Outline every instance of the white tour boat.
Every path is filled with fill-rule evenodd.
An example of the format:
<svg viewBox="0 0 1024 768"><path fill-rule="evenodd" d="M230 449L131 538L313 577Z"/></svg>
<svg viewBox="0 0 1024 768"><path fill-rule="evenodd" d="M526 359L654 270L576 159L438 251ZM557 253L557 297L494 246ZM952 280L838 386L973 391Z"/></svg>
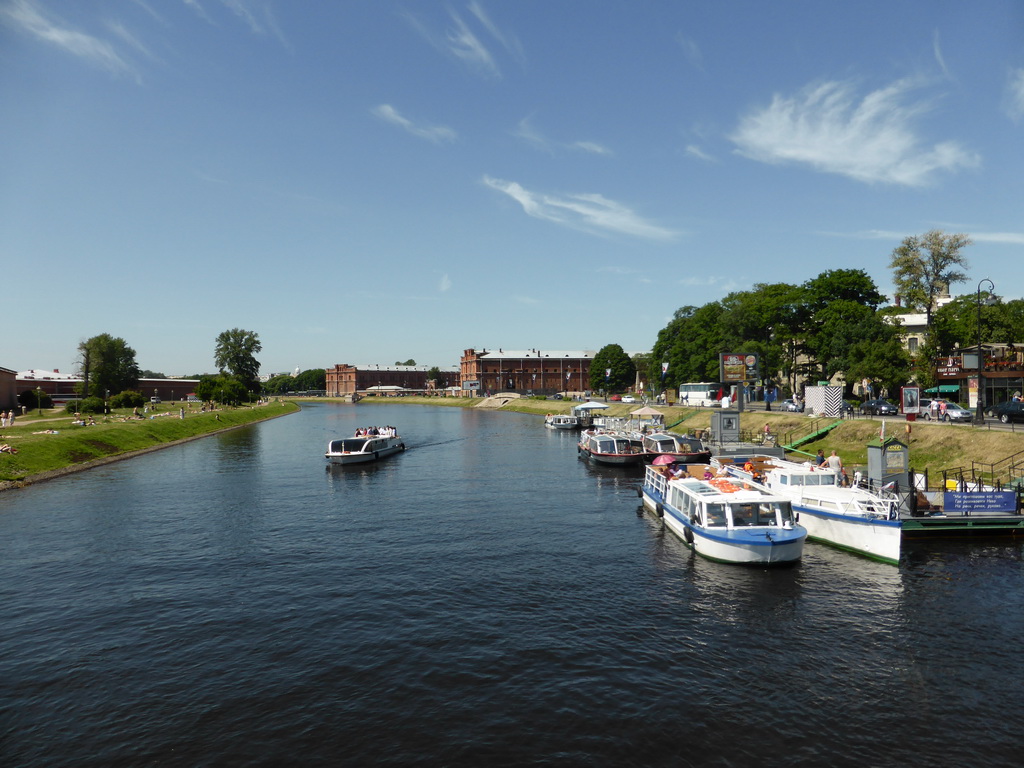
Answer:
<svg viewBox="0 0 1024 768"><path fill-rule="evenodd" d="M699 554L716 561L761 566L791 564L800 560L807 531L795 522L790 500L755 483L731 476L720 476L707 480L691 477L669 480L662 467L648 465L642 491L644 506L662 518L666 526Z"/></svg>
<svg viewBox="0 0 1024 768"><path fill-rule="evenodd" d="M757 457L755 472L763 476L763 482L768 489L790 498L801 525L807 529L808 538L892 564L898 564L900 555L902 533L898 499L893 496L859 487L843 487L836 484L836 472L825 466L817 467L808 463L801 464L772 457ZM737 467L729 467L732 473L744 478L751 476Z"/></svg>
<svg viewBox="0 0 1024 768"><path fill-rule="evenodd" d="M405 445L403 439L395 433L390 435L361 435L345 438L330 441L325 456L331 463L343 465L370 462L380 459L405 450Z"/></svg>
<svg viewBox="0 0 1024 768"><path fill-rule="evenodd" d="M545 426L554 429L573 430L579 428L579 420L577 416L569 415L547 414L545 418Z"/></svg>

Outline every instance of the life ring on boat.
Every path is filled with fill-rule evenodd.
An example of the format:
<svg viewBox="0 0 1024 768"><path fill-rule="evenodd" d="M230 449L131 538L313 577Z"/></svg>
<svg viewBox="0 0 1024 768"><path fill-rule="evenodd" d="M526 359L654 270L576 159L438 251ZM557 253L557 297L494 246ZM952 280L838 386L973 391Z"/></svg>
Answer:
<svg viewBox="0 0 1024 768"><path fill-rule="evenodd" d="M686 543L692 545L694 537L692 531L689 527L684 527L684 533L683 537Z"/></svg>

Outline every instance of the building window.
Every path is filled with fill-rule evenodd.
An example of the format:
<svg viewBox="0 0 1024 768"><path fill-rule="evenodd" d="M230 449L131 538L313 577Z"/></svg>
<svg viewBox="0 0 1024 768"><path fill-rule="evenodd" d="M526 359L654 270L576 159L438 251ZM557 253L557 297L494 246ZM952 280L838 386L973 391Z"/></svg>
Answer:
<svg viewBox="0 0 1024 768"><path fill-rule="evenodd" d="M908 340L908 350L912 356L917 353L918 346L919 342L918 338L914 337L910 337Z"/></svg>

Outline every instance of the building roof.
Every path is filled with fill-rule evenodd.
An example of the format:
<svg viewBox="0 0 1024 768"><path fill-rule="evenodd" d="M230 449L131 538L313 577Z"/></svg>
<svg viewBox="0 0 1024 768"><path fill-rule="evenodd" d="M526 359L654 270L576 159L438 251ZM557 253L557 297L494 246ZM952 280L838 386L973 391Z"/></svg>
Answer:
<svg viewBox="0 0 1024 768"><path fill-rule="evenodd" d="M425 373L436 367L443 372L458 373L460 369L459 366L438 366L416 365L414 366L402 365L358 364L351 366L359 371L384 371L407 372L416 372Z"/></svg>
<svg viewBox="0 0 1024 768"><path fill-rule="evenodd" d="M56 370L31 369L26 371L19 371L16 376L21 379L50 380L60 380L65 381L72 380L76 381L82 378L77 375L69 373L62 373Z"/></svg>
<svg viewBox="0 0 1024 768"><path fill-rule="evenodd" d="M500 348L496 350L477 350L478 356L494 359L500 358L505 359L548 358L556 359L561 358L593 358L597 351L592 350L538 350L534 349L520 350L505 350Z"/></svg>

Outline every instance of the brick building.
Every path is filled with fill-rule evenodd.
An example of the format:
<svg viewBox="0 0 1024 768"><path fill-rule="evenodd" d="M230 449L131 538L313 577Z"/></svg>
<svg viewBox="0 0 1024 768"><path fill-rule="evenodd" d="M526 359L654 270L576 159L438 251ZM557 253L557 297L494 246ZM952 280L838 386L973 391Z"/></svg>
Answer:
<svg viewBox="0 0 1024 768"><path fill-rule="evenodd" d="M395 365L391 366L337 364L331 368L326 368L326 397L348 397L354 394L397 393L401 391L410 393L440 392L450 387L459 386L459 370L452 366L440 368L440 378L435 381L428 378L429 372L433 366L417 366Z"/></svg>
<svg viewBox="0 0 1024 768"><path fill-rule="evenodd" d="M17 395L16 384L16 372L6 368L0 367L0 410L14 409L17 404L16 399Z"/></svg>
<svg viewBox="0 0 1024 768"><path fill-rule="evenodd" d="M465 394L480 393L484 394L506 391L544 395L567 391L584 391L590 388L590 363L596 351L505 350L500 348L496 350L465 350L460 363L460 384Z"/></svg>
<svg viewBox="0 0 1024 768"><path fill-rule="evenodd" d="M57 403L62 403L80 397L82 381L81 377L73 374L62 373L58 370L43 370L36 369L17 373L15 385L16 395L26 390L41 389ZM157 379L140 379L134 389L148 398L155 396L165 401L184 400L186 395L194 392L198 383L198 379L182 379L161 378Z"/></svg>

